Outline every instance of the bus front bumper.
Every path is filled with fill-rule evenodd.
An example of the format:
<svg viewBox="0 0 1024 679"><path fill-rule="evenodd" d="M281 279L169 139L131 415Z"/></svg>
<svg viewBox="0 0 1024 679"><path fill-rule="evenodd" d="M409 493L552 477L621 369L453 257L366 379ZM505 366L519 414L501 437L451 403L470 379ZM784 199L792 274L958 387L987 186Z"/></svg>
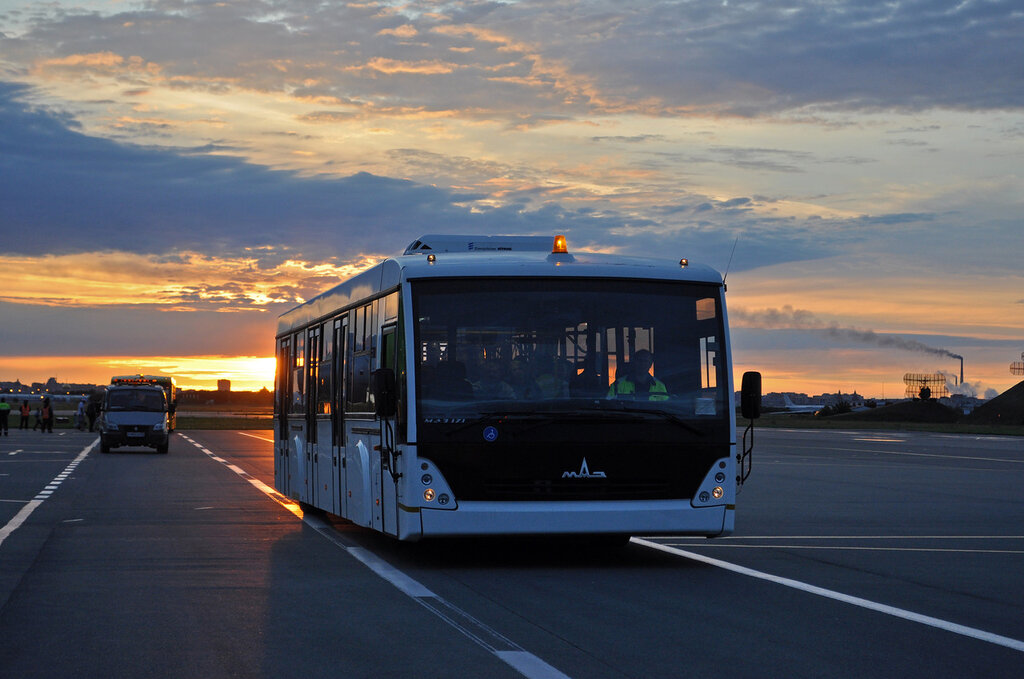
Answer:
<svg viewBox="0 0 1024 679"><path fill-rule="evenodd" d="M687 535L714 537L732 534L734 522L734 507L725 505L695 508L686 500L652 500L648 501L508 502L460 502L456 510L438 510L422 508L420 514L423 537L446 536L560 534Z"/></svg>

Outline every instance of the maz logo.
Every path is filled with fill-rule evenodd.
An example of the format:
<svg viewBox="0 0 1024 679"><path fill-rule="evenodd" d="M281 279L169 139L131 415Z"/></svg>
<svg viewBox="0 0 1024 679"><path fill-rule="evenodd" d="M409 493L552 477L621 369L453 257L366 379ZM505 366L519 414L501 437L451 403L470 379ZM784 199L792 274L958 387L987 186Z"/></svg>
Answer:
<svg viewBox="0 0 1024 679"><path fill-rule="evenodd" d="M564 471L561 478L606 478L606 473L603 471L598 471L592 472L589 470L586 458L583 458L582 464L578 472L574 471Z"/></svg>

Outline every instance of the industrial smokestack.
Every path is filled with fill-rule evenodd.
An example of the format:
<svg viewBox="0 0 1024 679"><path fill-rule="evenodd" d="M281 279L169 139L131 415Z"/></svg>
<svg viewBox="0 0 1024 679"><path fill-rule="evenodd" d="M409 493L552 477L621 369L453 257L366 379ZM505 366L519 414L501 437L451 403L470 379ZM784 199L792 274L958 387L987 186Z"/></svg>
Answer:
<svg viewBox="0 0 1024 679"><path fill-rule="evenodd" d="M960 356L960 384L962 385L964 381L964 360L962 356Z"/></svg>

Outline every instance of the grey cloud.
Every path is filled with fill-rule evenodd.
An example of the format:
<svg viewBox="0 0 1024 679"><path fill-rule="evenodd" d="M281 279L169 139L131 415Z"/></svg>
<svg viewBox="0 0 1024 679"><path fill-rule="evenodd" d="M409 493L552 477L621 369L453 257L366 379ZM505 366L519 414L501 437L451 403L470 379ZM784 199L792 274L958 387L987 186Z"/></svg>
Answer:
<svg viewBox="0 0 1024 679"><path fill-rule="evenodd" d="M631 144L636 143L641 143L653 141L665 141L668 139L663 135L647 134L642 135L626 136L595 136L590 139L595 142L612 142L627 143Z"/></svg>
<svg viewBox="0 0 1024 679"><path fill-rule="evenodd" d="M0 173L6 178L0 185L0 220L6 233L45 233L47 237L7 238L4 251L26 254L56 253L116 249L157 254L180 248L215 254L234 254L253 246L287 244L293 256L303 253L320 261L333 255L379 251L384 231L402 243L441 223L456 229L468 228L475 220L467 208L456 205L468 197L407 181L359 174L340 179L304 178L288 172L272 171L223 156L199 156L123 145L79 134L62 115L27 107L16 100L20 87L0 85Z"/></svg>
<svg viewBox="0 0 1024 679"><path fill-rule="evenodd" d="M474 108L483 116L502 116L511 125L537 125L577 115L634 108L656 114L698 111L751 115L816 107L823 109L997 109L1024 106L1024 71L1006 66L1019 62L1024 20L1015 2L962 3L956 7L934 0L866 4L861 2L799 3L752 2L725 4L717 0L628 4L610 0L585 3L409 3L386 13L373 3L343 5L289 0L254 4L152 2L143 10L113 15L58 13L38 18L29 34L4 43L9 60L28 64L41 57L109 51L159 64L165 76L180 76L177 86L222 90L237 86L275 92L306 90L342 101L376 102L377 107ZM372 66L379 59L445 66L448 71L428 75ZM415 41L380 32L406 24L417 28ZM499 38L477 37L463 29L479 29ZM143 89L145 82L125 82L127 88Z"/></svg>
<svg viewBox="0 0 1024 679"><path fill-rule="evenodd" d="M724 268L736 236L741 236L732 270L825 257L894 227L919 230L937 218L927 213L865 215L852 219L803 219L766 217L755 209L771 204L772 198L739 196L717 200L683 193L678 203L650 206L641 212L627 211L614 201L589 197L576 203L555 184L525 181L499 207L481 199L489 197L428 186L429 178L450 173L477 177L508 176L535 179L528 169L405 149L392 152L406 174L423 183L360 173L342 178L304 177L291 172L269 170L228 156L194 155L195 151L145 148L89 137L77 131L73 120L63 113L28 106L18 98L26 93L24 87L0 84L0 211L4 234L45 233L46 237L6 238L5 251L31 255L119 249L167 257L179 250L253 259L258 270L267 270L289 259L342 264L361 254L396 252L418 235L429 232L570 234L574 246L611 247L628 254L687 251L684 256ZM993 233L1009 227L997 224L986 228Z"/></svg>

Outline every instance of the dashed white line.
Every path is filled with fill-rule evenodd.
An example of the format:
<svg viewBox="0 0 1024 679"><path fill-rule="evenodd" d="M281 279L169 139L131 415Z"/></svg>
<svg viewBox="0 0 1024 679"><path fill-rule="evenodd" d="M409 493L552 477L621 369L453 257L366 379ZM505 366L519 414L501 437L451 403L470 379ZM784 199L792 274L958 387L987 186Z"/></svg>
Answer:
<svg viewBox="0 0 1024 679"><path fill-rule="evenodd" d="M240 468L220 458L200 444L187 436L180 436L212 459L217 460L303 520L307 524L393 586L429 610L465 636L484 648L529 679L570 679L566 675L436 594L414 579L364 548L349 543L337 535L330 525L317 516L304 515L300 508L277 491L256 479Z"/></svg>
<svg viewBox="0 0 1024 679"><path fill-rule="evenodd" d="M79 453L77 457L52 481L19 511L0 531L0 545L27 520L30 515L47 499L52 496L52 494L75 468L80 464L99 442L98 438Z"/></svg>

